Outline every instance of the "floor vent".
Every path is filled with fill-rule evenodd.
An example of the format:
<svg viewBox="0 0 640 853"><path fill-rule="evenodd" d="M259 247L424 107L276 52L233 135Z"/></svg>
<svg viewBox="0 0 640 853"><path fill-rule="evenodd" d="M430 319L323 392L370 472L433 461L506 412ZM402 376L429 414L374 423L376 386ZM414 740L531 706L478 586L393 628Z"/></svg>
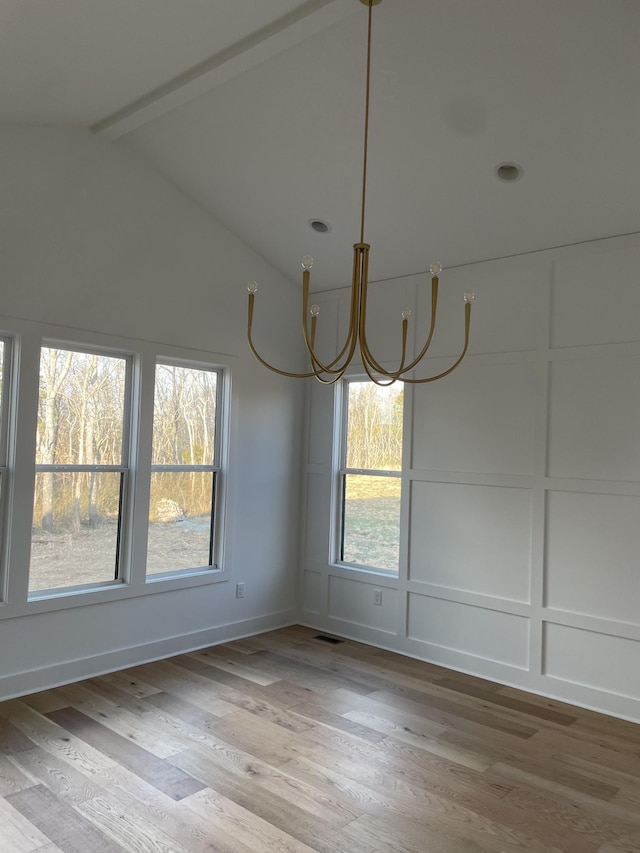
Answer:
<svg viewBox="0 0 640 853"><path fill-rule="evenodd" d="M333 637L322 635L317 635L313 638L330 644L339 644L344 642L344 640Z"/></svg>

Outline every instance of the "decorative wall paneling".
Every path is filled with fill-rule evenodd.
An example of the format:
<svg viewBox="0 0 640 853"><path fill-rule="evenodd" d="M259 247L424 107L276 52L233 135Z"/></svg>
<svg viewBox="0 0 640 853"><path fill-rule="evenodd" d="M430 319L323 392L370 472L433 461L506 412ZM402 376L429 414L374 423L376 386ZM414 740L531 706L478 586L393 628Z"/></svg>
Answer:
<svg viewBox="0 0 640 853"><path fill-rule="evenodd" d="M640 351L640 237L632 235L448 270L442 280L440 318L428 371L435 372L454 357L461 335L461 293L475 289L470 352L462 367L443 381L406 390L401 568L397 578L344 568L328 560L335 522L331 446L334 406L334 390L313 385L309 390L306 468L306 536L303 548L302 622L517 687L640 721ZM382 355L391 360L395 312L414 303L424 328L428 284L425 275L375 285L381 294L371 304L386 311L371 324L383 338ZM316 297L323 308L345 298L334 292ZM373 605L373 589L383 589L382 606Z"/></svg>

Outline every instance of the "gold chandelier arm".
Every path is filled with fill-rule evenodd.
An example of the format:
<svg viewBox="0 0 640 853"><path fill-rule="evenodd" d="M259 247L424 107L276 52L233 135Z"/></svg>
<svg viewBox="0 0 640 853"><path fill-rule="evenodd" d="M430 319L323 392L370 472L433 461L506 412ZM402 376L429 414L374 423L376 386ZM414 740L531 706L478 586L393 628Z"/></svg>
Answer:
<svg viewBox="0 0 640 853"><path fill-rule="evenodd" d="M413 370L425 355L430 347L435 330L436 324L436 318L439 280L437 276L432 276L432 283L431 310L431 318L429 334L422 349L416 358L408 365L398 372L398 379L403 374Z"/></svg>
<svg viewBox="0 0 640 853"><path fill-rule="evenodd" d="M362 344L361 349L365 371L371 380L381 387L385 387L392 384L399 379L404 370L404 366L406 359L406 355L408 324L408 320L403 317L402 324L402 351L400 364L397 370L393 371L388 371L374 359L365 340ZM373 374L377 374L385 379L389 379L389 382L382 382L376 379Z"/></svg>
<svg viewBox="0 0 640 853"><path fill-rule="evenodd" d="M307 318L308 312L309 285L310 273L306 268L303 274L303 314L302 321L303 331L306 347L311 360L312 371L306 372L296 372L288 371L278 368L266 361L259 353L254 344L252 336L252 328L255 300L255 292L249 292L248 307L247 338L250 349L254 356L262 365L276 374L291 378L310 378L314 377L324 384L333 384L342 378L353 355L357 342L357 336L353 336L353 328L357 328L355 319L357 315L358 301L356 296L352 295L350 326L346 342L338 356L325 366L316 356L314 348L317 320L317 316L312 316L311 331L309 331ZM351 346L349 355L344 364L335 370L335 365L340 361L349 346ZM323 374L329 374L329 378L325 378Z"/></svg>
<svg viewBox="0 0 640 853"><path fill-rule="evenodd" d="M331 384L343 376L354 355L357 344L357 321L359 305L359 292L360 288L357 243L354 247L354 261L352 277L352 286L348 333L344 345L336 357L326 365L319 359L314 349L315 337L313 333L315 317L312 317L312 336L309 335L308 324L308 304L310 273L306 269L303 274L303 307L302 328L306 347L312 363L318 369L314 375L319 378L318 373L325 373L337 376L335 380L323 380ZM344 360L344 362L336 369L336 365Z"/></svg>
<svg viewBox="0 0 640 853"><path fill-rule="evenodd" d="M408 324L407 318L403 317L402 326L402 349L400 365L396 371L388 371L375 359L368 345L366 333L366 311L368 291L368 250L363 255L362 289L359 333L363 365L370 379L382 387L394 383L405 371ZM372 372L390 380L389 382L380 382L373 378Z"/></svg>
<svg viewBox="0 0 640 853"><path fill-rule="evenodd" d="M311 351L314 351L316 333L317 325L317 316L313 314L311 322L310 346Z"/></svg>
<svg viewBox="0 0 640 853"><path fill-rule="evenodd" d="M310 273L309 269L304 269L303 274L303 289L302 312L302 319L303 327L306 328L307 320L308 305L309 291Z"/></svg>
<svg viewBox="0 0 640 853"><path fill-rule="evenodd" d="M399 379L404 371L403 367L406 359L406 350L408 326L408 320L403 317L402 326L402 353L400 366L397 371L387 371L373 359L368 348L362 350L363 358L363 364L368 377L377 385L381 387L386 387L392 384ZM379 377L383 377L387 381L380 381ZM378 378L374 375L378 373Z"/></svg>
<svg viewBox="0 0 640 853"><path fill-rule="evenodd" d="M305 345L309 355L312 369L314 369L314 374L317 379L319 373L328 371L329 367L322 364L317 357L315 353L315 341L317 322L317 316L312 314L311 327L311 333L309 333L308 322L309 307L308 309L309 296L310 274L309 268L305 268L303 272L303 289L302 312L302 328Z"/></svg>
<svg viewBox="0 0 640 853"><path fill-rule="evenodd" d="M397 381L397 377L382 370L378 370L374 368L367 361L363 359L363 364L366 374L373 383L380 387L387 387L393 384ZM384 379L389 381L384 381L379 377L384 377Z"/></svg>
<svg viewBox="0 0 640 853"><path fill-rule="evenodd" d="M342 379L346 370L346 365L343 370L337 373L329 378L324 378L320 373L316 374L315 378L322 384L331 385L335 384Z"/></svg>
<svg viewBox="0 0 640 853"><path fill-rule="evenodd" d="M325 378L322 374L328 371L316 371L315 378L323 384L329 385L334 384L340 380L344 374L348 363L347 361L344 366L338 371L331 371L335 375L330 375L329 378ZM307 347L311 357L313 367L314 351L314 347L317 323L317 315L312 315L310 341L310 346Z"/></svg>
<svg viewBox="0 0 640 853"><path fill-rule="evenodd" d="M411 379L403 377L401 381L408 384L423 384L441 379L454 371L460 364L463 360L468 350L471 310L471 303L465 303L465 320L464 347L459 357L451 367L444 371L433 376L420 379Z"/></svg>
<svg viewBox="0 0 640 853"><path fill-rule="evenodd" d="M255 293L249 293L247 335L249 347L255 358L264 366L273 372L280 375L291 378L320 378L319 371L306 372L300 373L287 371L277 368L269 363L259 354L254 345L252 338L252 325L255 297Z"/></svg>
<svg viewBox="0 0 640 853"><path fill-rule="evenodd" d="M375 381L371 375L371 370L384 376L388 376L388 372L377 362L369 348L366 335L366 322L368 291L368 246L367 250L362 252L362 259L360 312L359 319L359 329L360 349L362 357L362 361L368 376Z"/></svg>

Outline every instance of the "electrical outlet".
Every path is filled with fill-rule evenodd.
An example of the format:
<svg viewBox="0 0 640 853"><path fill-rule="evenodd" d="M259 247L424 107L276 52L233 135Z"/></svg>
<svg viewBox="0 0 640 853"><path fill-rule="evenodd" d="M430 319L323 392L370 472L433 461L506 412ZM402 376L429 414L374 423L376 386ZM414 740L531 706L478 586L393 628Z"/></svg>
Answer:
<svg viewBox="0 0 640 853"><path fill-rule="evenodd" d="M382 590L380 589L374 589L373 594L373 601L374 605L382 605Z"/></svg>
<svg viewBox="0 0 640 853"><path fill-rule="evenodd" d="M244 582L240 583L236 583L236 597L237 599L241 599L245 597L245 586Z"/></svg>

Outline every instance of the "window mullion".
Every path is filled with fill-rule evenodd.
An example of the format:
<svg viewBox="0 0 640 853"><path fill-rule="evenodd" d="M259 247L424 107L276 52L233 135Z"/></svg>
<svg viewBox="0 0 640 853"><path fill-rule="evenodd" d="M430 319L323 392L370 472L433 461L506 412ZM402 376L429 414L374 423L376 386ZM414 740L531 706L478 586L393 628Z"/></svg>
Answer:
<svg viewBox="0 0 640 853"><path fill-rule="evenodd" d="M34 495L35 463L34 450L38 416L40 334L24 331L15 342L12 376L10 440L8 450L8 480L4 498L5 504L4 531L10 531L10 536L6 537L4 551L5 563L9 568L6 600L13 610L26 607L29 587L29 576L25 568L29 565L30 559ZM21 572L13 569L17 566L22 567ZM15 476L16 471L20 471L20 477Z"/></svg>
<svg viewBox="0 0 640 853"><path fill-rule="evenodd" d="M132 388L132 411L131 446L133 465L131 473L129 522L130 540L127 544L128 564L128 580L133 588L144 589L146 581L147 523L149 511L152 446L155 367L156 363L155 354L146 351L135 361Z"/></svg>
<svg viewBox="0 0 640 853"><path fill-rule="evenodd" d="M393 477L400 478L403 472L396 470L374 469L370 468L363 469L353 468L345 468L347 467L339 469L341 474L349 474L364 475L380 477Z"/></svg>
<svg viewBox="0 0 640 853"><path fill-rule="evenodd" d="M120 465L104 465L98 464L94 465L90 464L77 465L71 464L35 464L35 471L38 473L45 473L66 472L70 473L79 472L124 472L128 470L128 466Z"/></svg>
<svg viewBox="0 0 640 853"><path fill-rule="evenodd" d="M213 465L183 465L161 464L151 464L151 472L216 472L220 469Z"/></svg>

